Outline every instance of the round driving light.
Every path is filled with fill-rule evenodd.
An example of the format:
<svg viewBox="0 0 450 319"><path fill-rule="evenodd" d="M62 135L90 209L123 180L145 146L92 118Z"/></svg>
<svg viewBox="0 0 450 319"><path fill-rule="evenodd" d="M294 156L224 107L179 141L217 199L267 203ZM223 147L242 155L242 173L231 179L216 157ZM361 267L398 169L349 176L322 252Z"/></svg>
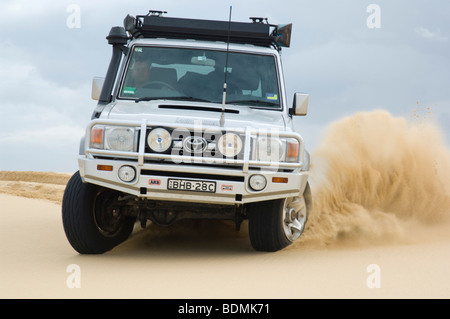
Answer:
<svg viewBox="0 0 450 319"><path fill-rule="evenodd" d="M121 167L120 168L118 171L118 175L120 179L121 180L125 182L130 182L134 180L136 176L136 172L134 168L130 166L126 165Z"/></svg>
<svg viewBox="0 0 450 319"><path fill-rule="evenodd" d="M259 191L265 188L267 183L266 178L262 175L252 175L249 180L249 184L252 190Z"/></svg>
<svg viewBox="0 0 450 319"><path fill-rule="evenodd" d="M220 137L217 144L219 152L223 155L227 157L234 157L241 152L243 144L241 139L237 134L233 133L226 133Z"/></svg>
<svg viewBox="0 0 450 319"><path fill-rule="evenodd" d="M152 151L160 153L160 152L164 152L168 150L170 148L172 141L170 133L165 129L163 128L157 128L152 130L148 136L147 140L148 144Z"/></svg>
<svg viewBox="0 0 450 319"><path fill-rule="evenodd" d="M123 151L133 151L134 145L134 130L130 128L124 127L109 127L106 131L106 137L108 148L112 150Z"/></svg>

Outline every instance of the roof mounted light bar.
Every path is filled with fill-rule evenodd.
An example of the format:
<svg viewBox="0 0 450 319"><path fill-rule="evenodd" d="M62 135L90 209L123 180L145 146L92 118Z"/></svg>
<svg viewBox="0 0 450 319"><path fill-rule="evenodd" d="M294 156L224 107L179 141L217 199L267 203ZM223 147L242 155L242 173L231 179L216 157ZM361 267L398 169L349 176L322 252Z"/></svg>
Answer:
<svg viewBox="0 0 450 319"><path fill-rule="evenodd" d="M279 50L283 47L289 47L290 43L292 24L284 25L273 25L268 23L267 18L251 17L252 22L236 22L180 18L163 17L164 11L160 11L150 10L147 15L138 15L135 17L128 15L124 20L124 26L132 38L158 38L191 39L211 41L221 41L235 43L242 43L268 47L273 46Z"/></svg>

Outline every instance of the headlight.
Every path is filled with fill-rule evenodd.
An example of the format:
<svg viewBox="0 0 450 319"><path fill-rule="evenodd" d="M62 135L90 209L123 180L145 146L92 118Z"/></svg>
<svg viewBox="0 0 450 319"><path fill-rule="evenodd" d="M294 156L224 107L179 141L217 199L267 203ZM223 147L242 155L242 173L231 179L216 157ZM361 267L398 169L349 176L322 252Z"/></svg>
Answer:
<svg viewBox="0 0 450 319"><path fill-rule="evenodd" d="M110 150L123 151L133 151L136 149L135 136L135 129L130 127L112 126L101 126L97 125L92 128L91 132L90 141L90 147L93 148Z"/></svg>
<svg viewBox="0 0 450 319"><path fill-rule="evenodd" d="M167 151L170 147L172 143L172 139L170 134L166 129L162 128L156 128L152 130L148 136L147 140L148 144L152 151L159 153Z"/></svg>
<svg viewBox="0 0 450 319"><path fill-rule="evenodd" d="M284 158L285 152L285 145L284 141L280 140L279 138L265 137L260 137L257 141L257 147L256 151L257 155L259 161L276 162L280 161Z"/></svg>
<svg viewBox="0 0 450 319"><path fill-rule="evenodd" d="M233 133L226 133L219 138L217 145L219 151L223 156L228 157L234 157L240 153L242 149L243 145L241 138L237 134Z"/></svg>
<svg viewBox="0 0 450 319"><path fill-rule="evenodd" d="M105 148L107 149L121 151L128 151L130 152L134 150L135 133L133 128L125 127L106 127L105 139L106 143Z"/></svg>

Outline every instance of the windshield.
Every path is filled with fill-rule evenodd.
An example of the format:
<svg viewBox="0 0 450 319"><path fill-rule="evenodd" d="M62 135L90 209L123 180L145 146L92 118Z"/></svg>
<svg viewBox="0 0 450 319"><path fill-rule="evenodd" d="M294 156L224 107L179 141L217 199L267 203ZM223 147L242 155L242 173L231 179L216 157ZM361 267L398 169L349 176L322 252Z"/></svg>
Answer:
<svg viewBox="0 0 450 319"><path fill-rule="evenodd" d="M119 98L140 100L169 99L200 101L216 103L222 103L223 93L223 85L225 78L226 52L222 51L192 49L182 48L171 48L135 46L119 92ZM275 60L275 56L265 55L229 52L227 72L227 94L226 103L231 104L278 108L280 107L280 99Z"/></svg>

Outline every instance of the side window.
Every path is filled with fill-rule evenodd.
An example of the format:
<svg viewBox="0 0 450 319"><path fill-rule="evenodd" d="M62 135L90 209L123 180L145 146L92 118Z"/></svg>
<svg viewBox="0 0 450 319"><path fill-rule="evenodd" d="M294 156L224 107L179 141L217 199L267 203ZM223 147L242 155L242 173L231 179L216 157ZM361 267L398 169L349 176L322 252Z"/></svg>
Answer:
<svg viewBox="0 0 450 319"><path fill-rule="evenodd" d="M240 96L244 100L259 100L262 102L269 102L275 105L279 104L278 76L274 56L234 53L230 55L230 71L228 79L229 83L228 85L232 100L239 100Z"/></svg>

